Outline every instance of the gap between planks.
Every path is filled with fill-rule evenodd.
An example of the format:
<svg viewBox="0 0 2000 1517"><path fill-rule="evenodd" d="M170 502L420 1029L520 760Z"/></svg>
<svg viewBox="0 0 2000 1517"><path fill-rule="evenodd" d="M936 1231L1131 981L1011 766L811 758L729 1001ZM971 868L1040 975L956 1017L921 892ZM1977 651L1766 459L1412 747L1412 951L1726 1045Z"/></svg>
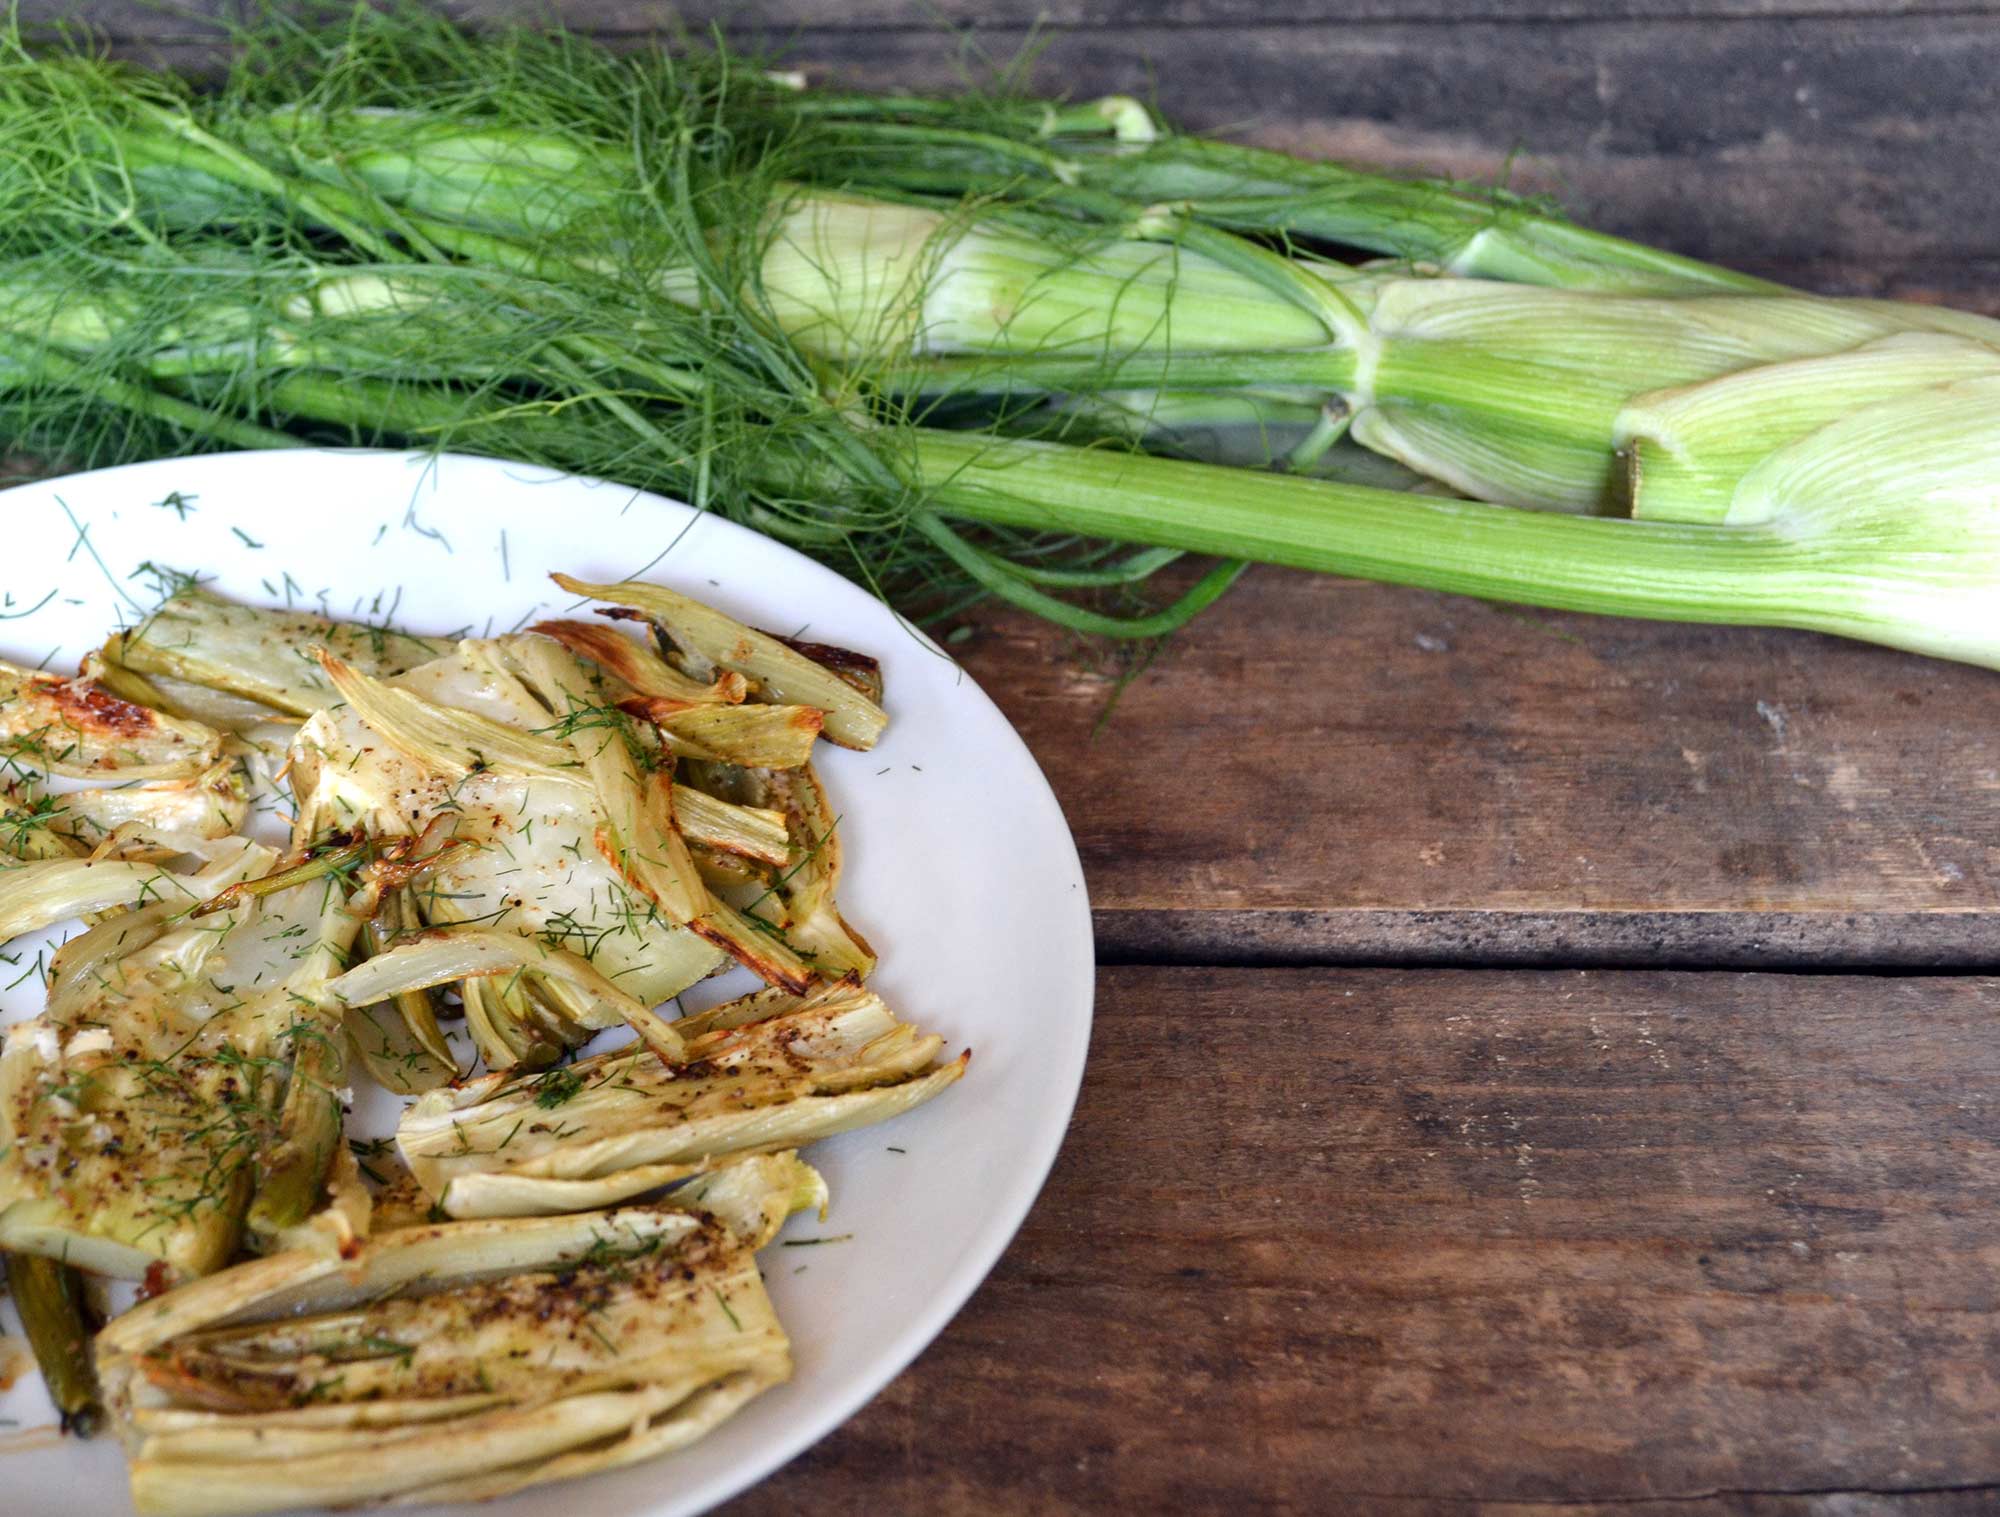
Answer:
<svg viewBox="0 0 2000 1517"><path fill-rule="evenodd" d="M2000 968L2000 914L1978 911L1857 912L1575 911L1353 909L1099 910L1093 913L1099 964L1234 967L1313 967L1647 969L1753 971L1777 973L1984 974Z"/></svg>

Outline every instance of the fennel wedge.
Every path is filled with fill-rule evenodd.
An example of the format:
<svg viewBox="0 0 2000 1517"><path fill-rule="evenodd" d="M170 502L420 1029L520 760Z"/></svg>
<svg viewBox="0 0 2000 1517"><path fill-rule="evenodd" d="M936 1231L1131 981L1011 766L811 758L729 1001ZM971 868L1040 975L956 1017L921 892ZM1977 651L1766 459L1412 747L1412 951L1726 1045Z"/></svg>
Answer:
<svg viewBox="0 0 2000 1517"><path fill-rule="evenodd" d="M69 679L0 662L0 755L20 766L66 776L88 777L114 775L122 779L184 777L202 773L217 762L222 748L219 733L197 722L173 717L121 698L85 678Z"/></svg>
<svg viewBox="0 0 2000 1517"><path fill-rule="evenodd" d="M0 1247L54 1256L99 1273L136 1280L159 1267L170 1281L214 1271L234 1253L263 1168L288 1131L283 1116L287 1080L300 1045L323 1037L317 1011L359 925L338 885L312 881L198 918L180 901L159 902L112 918L62 946L55 958L46 1013L8 1028L0 1056ZM246 842L231 856L182 884L197 898L256 874L271 855Z"/></svg>
<svg viewBox="0 0 2000 1517"><path fill-rule="evenodd" d="M197 855L240 832L247 821L248 799L243 776L234 761L225 761L192 778L45 793L27 804L42 806L47 828L93 856L164 862L185 855Z"/></svg>
<svg viewBox="0 0 2000 1517"><path fill-rule="evenodd" d="M310 825L356 828L371 835L415 837L424 852L440 854L422 886L406 894L422 931L481 930L528 936L551 950L577 955L647 1008L679 993L720 967L724 955L641 893L603 848L612 817L578 756L544 731L555 720L483 645L467 643L391 682L378 682L336 661L326 666L348 700L307 718L293 747L293 782ZM533 1012L522 1002L495 1003L478 990L474 1040L490 1065L546 1061L562 1051L521 1031ZM526 968L511 992L532 984L546 1012L587 1032L619 1021L601 997L579 997Z"/></svg>
<svg viewBox="0 0 2000 1517"><path fill-rule="evenodd" d="M566 590L633 611L646 618L684 661L683 673L699 679L730 671L757 682L772 700L817 708L824 713L825 736L840 745L864 750L873 746L889 722L878 701L832 665L817 660L783 640L749 627L668 587L641 583L591 584L559 572L551 577Z"/></svg>
<svg viewBox="0 0 2000 1517"><path fill-rule="evenodd" d="M347 662L374 674L398 674L447 652L447 642L421 639L384 627L342 622L300 611L275 612L239 605L192 584L175 592L137 628L114 636L103 651L108 662L141 675L162 676L254 701L279 711L303 717L331 700L331 688L306 654L312 647L324 647Z"/></svg>
<svg viewBox="0 0 2000 1517"><path fill-rule="evenodd" d="M644 1459L694 1440L790 1373L789 1343L766 1294L753 1256L792 1211L826 1204L819 1175L788 1153L736 1163L658 1206L554 1217L408 1227L379 1235L345 1261L307 1250L254 1261L153 1300L114 1322L99 1338L99 1367L109 1408L130 1451L133 1500L141 1512L176 1517L371 1501L438 1502L481 1498Z"/></svg>
<svg viewBox="0 0 2000 1517"><path fill-rule="evenodd" d="M685 1060L669 1068L640 1048L598 1055L538 1076L498 1074L427 1094L408 1107L397 1130L398 1149L424 1189L454 1218L541 1214L609 1204L705 1171L722 1155L796 1145L890 1118L931 1099L963 1075L969 1056L938 1064L942 1041L898 1021L877 994L842 982L803 999L778 990L759 993L684 1022Z"/></svg>

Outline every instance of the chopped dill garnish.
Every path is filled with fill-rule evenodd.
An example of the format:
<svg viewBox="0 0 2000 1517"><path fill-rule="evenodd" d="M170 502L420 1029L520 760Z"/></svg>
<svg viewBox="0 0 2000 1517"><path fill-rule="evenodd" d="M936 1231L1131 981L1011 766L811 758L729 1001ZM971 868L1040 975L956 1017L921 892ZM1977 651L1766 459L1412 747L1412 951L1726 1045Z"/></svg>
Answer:
<svg viewBox="0 0 2000 1517"><path fill-rule="evenodd" d="M29 835L37 833L47 833L58 818L68 814L68 809L58 795L47 794L24 803L16 801L10 796L0 796L0 849L18 857L37 844Z"/></svg>
<svg viewBox="0 0 2000 1517"><path fill-rule="evenodd" d="M544 1109L556 1109L572 1099L585 1088L585 1078L568 1067L559 1067L537 1078L534 1082L536 1091L535 1106Z"/></svg>

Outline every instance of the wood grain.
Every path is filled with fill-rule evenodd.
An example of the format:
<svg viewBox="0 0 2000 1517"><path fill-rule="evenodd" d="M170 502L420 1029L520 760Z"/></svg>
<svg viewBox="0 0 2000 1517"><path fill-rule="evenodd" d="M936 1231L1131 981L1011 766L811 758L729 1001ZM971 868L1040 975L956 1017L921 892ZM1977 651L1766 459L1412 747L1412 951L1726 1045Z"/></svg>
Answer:
<svg viewBox="0 0 2000 1517"><path fill-rule="evenodd" d="M1005 0L845 0L836 14L785 0L711 0L700 6L670 6L649 0L450 0L435 8L475 22L537 22L554 14L569 28L604 37L656 37L680 22L714 23L740 31L764 27L790 34L799 30L861 32L908 30L1000 31L1038 26L1066 30L1119 28L1139 36L1170 29L1217 29L1234 26L1335 28L1373 22L1693 21L1790 18L1823 21L1855 17L1984 15L2000 9L1996 0L1345 0ZM94 0L69 6L36 0L22 7L29 20L84 18L109 36L208 40L223 35L215 20L255 10L237 0L194 0L166 10L142 0Z"/></svg>
<svg viewBox="0 0 2000 1517"><path fill-rule="evenodd" d="M2000 1220L1995 979L1146 966L1104 969L1091 1066L1067 1148L1013 1251L936 1345L844 1429L727 1509L730 1517L1255 1512L1533 1517L1939 1517L2000 1512ZM1505 610L1451 598L1259 570L1110 703L1123 667L1022 618L981 612L954 648L1021 729L1056 786L1085 855L1106 958L1150 961L1995 967L2000 917L2000 677L1800 634L1678 628ZM1608 229L1824 291L1915 296L2000 311L2000 181L1990 172L1996 0L898 0L845 0L837 16L782 0L688 10L846 83L946 88L1044 28L1040 86L1068 94L1141 91L1191 125L1303 151L1550 192ZM82 17L127 55L212 72L215 30L130 0L24 0L23 18ZM626 44L654 35L669 13L640 0L561 0L531 7ZM480 0L482 18L531 8Z"/></svg>
<svg viewBox="0 0 2000 1517"><path fill-rule="evenodd" d="M1832 1513L1991 1511L2000 1450L1991 1410L2000 1391L2000 1118L1994 980L1719 975L1158 970L1104 971L1090 1069L1069 1139L1038 1209L989 1283L918 1364L845 1428L727 1513L1134 1513L1565 1511ZM1888 1494L1980 1486L1904 1504Z"/></svg>
<svg viewBox="0 0 2000 1517"><path fill-rule="evenodd" d="M1117 695L1118 674L1024 617L990 615L955 650L1021 731L1055 786L1083 854L1103 947L1110 956L1245 961L1993 964L2000 907L2000 676L1807 634L1682 627L1536 612L1275 570L1257 570Z"/></svg>

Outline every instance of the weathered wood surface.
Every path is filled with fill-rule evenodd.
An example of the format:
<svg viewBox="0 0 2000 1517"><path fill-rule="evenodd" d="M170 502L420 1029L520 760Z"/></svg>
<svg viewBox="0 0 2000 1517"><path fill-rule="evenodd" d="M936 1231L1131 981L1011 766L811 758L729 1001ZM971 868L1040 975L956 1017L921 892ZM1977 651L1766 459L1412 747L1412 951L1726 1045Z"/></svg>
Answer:
<svg viewBox="0 0 2000 1517"><path fill-rule="evenodd" d="M2000 676L1807 634L1679 627L1529 611L1269 569L1255 572L1118 694L1116 666L1096 669L1047 630L1011 614L983 618L956 651L1024 734L1055 786L1083 852L1105 954L1126 959L1697 963L1994 964L2000 948Z"/></svg>
<svg viewBox="0 0 2000 1517"><path fill-rule="evenodd" d="M1090 1069L1069 1139L1036 1213L980 1295L911 1370L851 1424L727 1512L1134 1513L1561 1511L1941 1514L1993 1510L2000 1479L1999 1115L1995 980L1729 975L1126 969L1103 972Z"/></svg>
<svg viewBox="0 0 2000 1517"><path fill-rule="evenodd" d="M2000 1511L1996 996L1990 978L1130 967L1103 971L1093 1061L1068 1147L1015 1249L940 1341L850 1425L728 1509L729 1513L1293 1512L1638 1517L1942 1517ZM1661 627L1493 608L1452 598L1258 571L1107 707L1118 669L1017 617L981 612L957 651L1026 735L1065 804L1089 868L1104 956L1124 961L1994 966L2000 935L2000 677L1804 635ZM975 25L968 47L1005 61L1045 17L1038 85L1057 93L1144 92L1189 124L1300 150L1553 192L1605 228L1827 291L1921 296L2000 311L2000 181L1989 169L2000 34L1991 0L851 0L837 14L777 0L682 11L779 45L821 79L950 88L963 52L939 22ZM82 17L126 55L212 69L214 31L131 0L23 0L24 18ZM549 12L614 40L652 36L670 13L635 0L477 1L477 16Z"/></svg>
<svg viewBox="0 0 2000 1517"><path fill-rule="evenodd" d="M1118 28L1141 46L1158 30L1219 30L1232 25L1337 27L1379 21L1663 21L1790 18L1810 20L1983 15L2000 9L1992 0L848 0L838 8L803 5L796 0L709 0L699 5L670 5L651 0L451 0L434 8L477 22L538 21L553 14L574 30L601 37L656 37L677 24L717 24L739 32L765 26L786 35L823 32L935 31L994 31L1035 26L1061 31ZM69 8L41 0L23 7L24 15L86 18L110 36L212 41L222 34L213 19L254 12L254 0L195 0L167 9L144 0L91 0Z"/></svg>
<svg viewBox="0 0 2000 1517"><path fill-rule="evenodd" d="M952 88L965 77L967 55L1005 62L1019 54L1041 15L1039 87L1076 96L1119 90L1151 96L1187 124L1304 151L1559 194L1577 213L1612 230L1826 291L1929 296L2000 310L2000 181L1987 171L2000 40L1989 0L1876 4L1866 0L1424 0L1313 0L1296 7L1265 0L1011 0L1008 5L861 0L832 13L785 0L684 7L687 22L719 21L741 39L773 45L818 78L903 87ZM189 68L214 65L214 30L136 0L23 0L28 22L78 17L98 26L120 51ZM549 13L611 38L644 38L669 22L668 7L624 0L489 3L460 7L477 15ZM954 40L947 23L974 29Z"/></svg>

